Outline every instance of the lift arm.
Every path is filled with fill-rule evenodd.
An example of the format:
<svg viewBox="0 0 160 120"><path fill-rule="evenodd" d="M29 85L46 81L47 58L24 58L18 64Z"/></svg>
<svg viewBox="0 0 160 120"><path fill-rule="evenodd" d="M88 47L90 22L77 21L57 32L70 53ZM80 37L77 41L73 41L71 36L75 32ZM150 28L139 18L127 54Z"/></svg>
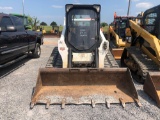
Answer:
<svg viewBox="0 0 160 120"><path fill-rule="evenodd" d="M138 36L140 36L149 43L151 48L155 51L157 59L160 61L160 40L156 37L141 27L135 22L131 20L129 20L130 27L133 29L135 30L133 31L136 31Z"/></svg>
<svg viewBox="0 0 160 120"><path fill-rule="evenodd" d="M121 41L123 40L119 38L119 37L113 29L113 27L111 25L109 28L110 35L111 33L113 37L114 35L115 41L115 43L117 47L124 47L125 46L125 42Z"/></svg>

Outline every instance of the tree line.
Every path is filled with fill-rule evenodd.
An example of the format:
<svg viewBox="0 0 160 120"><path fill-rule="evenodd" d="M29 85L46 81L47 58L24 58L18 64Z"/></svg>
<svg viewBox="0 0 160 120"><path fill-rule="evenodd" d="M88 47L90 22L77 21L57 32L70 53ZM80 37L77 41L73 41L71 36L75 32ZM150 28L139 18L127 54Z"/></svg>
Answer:
<svg viewBox="0 0 160 120"><path fill-rule="evenodd" d="M47 26L47 23L43 22L39 23L41 22L36 18L38 17L30 17L29 15L28 19L29 23L33 28L34 29L36 29L38 25L39 24L43 26ZM109 25L105 22L103 22L99 25L102 27L108 26ZM57 26L57 24L54 20L53 22L51 22L50 26Z"/></svg>
<svg viewBox="0 0 160 120"><path fill-rule="evenodd" d="M50 26L57 26L57 24L54 20L53 22L51 22ZM45 26L47 26L47 23L43 22L41 22L40 25Z"/></svg>
<svg viewBox="0 0 160 120"><path fill-rule="evenodd" d="M28 16L28 21L30 26L31 25L34 31L35 30L38 28L36 27L40 25L39 24L43 26L47 26L47 23L43 22L40 23L40 20L37 19L37 17L32 17ZM57 24L54 20L53 22L51 22L50 26L57 26Z"/></svg>
<svg viewBox="0 0 160 120"><path fill-rule="evenodd" d="M109 25L105 22L102 22L101 25L101 27L104 27ZM54 20L50 25L51 26L57 26L57 24ZM40 25L45 26L47 26L47 23L43 22L41 22Z"/></svg>

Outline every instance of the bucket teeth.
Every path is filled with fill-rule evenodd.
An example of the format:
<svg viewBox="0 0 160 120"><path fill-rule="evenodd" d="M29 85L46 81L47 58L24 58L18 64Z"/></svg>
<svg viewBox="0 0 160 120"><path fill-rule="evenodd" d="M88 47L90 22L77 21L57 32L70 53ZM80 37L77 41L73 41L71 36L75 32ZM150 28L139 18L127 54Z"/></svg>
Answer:
<svg viewBox="0 0 160 120"><path fill-rule="evenodd" d="M46 109L49 109L50 104L51 103L47 102L46 107Z"/></svg>
<svg viewBox="0 0 160 120"><path fill-rule="evenodd" d="M121 104L124 109L125 107L125 101L121 98L119 99Z"/></svg>
<svg viewBox="0 0 160 120"><path fill-rule="evenodd" d="M106 102L107 108L110 108L110 103L108 102L107 104Z"/></svg>
<svg viewBox="0 0 160 120"><path fill-rule="evenodd" d="M95 102L92 98L91 102L93 109L95 106Z"/></svg>
<svg viewBox="0 0 160 120"><path fill-rule="evenodd" d="M31 102L30 107L30 109L34 109L33 108L35 104Z"/></svg>
<svg viewBox="0 0 160 120"><path fill-rule="evenodd" d="M65 108L66 100L64 98L62 101L62 107L60 108L64 109Z"/></svg>
<svg viewBox="0 0 160 120"><path fill-rule="evenodd" d="M106 100L106 104L108 109L110 108L110 102Z"/></svg>
<svg viewBox="0 0 160 120"><path fill-rule="evenodd" d="M135 98L135 101L140 108L142 105L137 98L136 100Z"/></svg>

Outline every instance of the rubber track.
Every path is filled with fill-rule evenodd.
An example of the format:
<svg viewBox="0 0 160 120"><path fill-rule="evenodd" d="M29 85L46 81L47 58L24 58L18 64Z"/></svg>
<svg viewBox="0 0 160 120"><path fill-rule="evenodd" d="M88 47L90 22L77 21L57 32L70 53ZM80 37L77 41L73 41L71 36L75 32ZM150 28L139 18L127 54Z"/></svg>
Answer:
<svg viewBox="0 0 160 120"><path fill-rule="evenodd" d="M60 55L58 51L58 47L55 47L52 52L47 63L46 67L49 68L55 67L58 68L62 68L62 60ZM104 68L118 68L119 66L115 59L114 58L110 51L109 50L104 60Z"/></svg>
<svg viewBox="0 0 160 120"><path fill-rule="evenodd" d="M141 75L145 80L147 73L147 72L154 71L158 71L159 69L158 65L155 64L157 63L154 63L151 59L146 56L148 55L146 55L137 47L134 46L132 47L127 48L127 50L131 56L137 64L138 65L140 70L141 70Z"/></svg>
<svg viewBox="0 0 160 120"><path fill-rule="evenodd" d="M60 55L58 51L58 47L55 47L52 52L46 65L47 68L52 67L58 68L62 68L62 60Z"/></svg>
<svg viewBox="0 0 160 120"><path fill-rule="evenodd" d="M104 60L104 68L118 68L119 66L115 59L114 58L110 51L109 50Z"/></svg>

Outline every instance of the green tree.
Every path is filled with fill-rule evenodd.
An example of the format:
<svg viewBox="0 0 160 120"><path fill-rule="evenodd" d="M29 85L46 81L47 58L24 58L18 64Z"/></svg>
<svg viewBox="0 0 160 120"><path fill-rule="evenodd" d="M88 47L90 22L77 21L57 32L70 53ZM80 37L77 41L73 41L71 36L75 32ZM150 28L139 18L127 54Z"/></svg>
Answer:
<svg viewBox="0 0 160 120"><path fill-rule="evenodd" d="M30 23L28 24L32 26L32 30L36 30L39 23L40 21L36 18L38 17L32 17L28 16L28 22Z"/></svg>
<svg viewBox="0 0 160 120"><path fill-rule="evenodd" d="M36 18L38 17L35 17L31 18L33 19L33 30L36 30L39 23L40 21Z"/></svg>
<svg viewBox="0 0 160 120"><path fill-rule="evenodd" d="M32 26L33 24L33 22L32 17L28 16L28 24Z"/></svg>
<svg viewBox="0 0 160 120"><path fill-rule="evenodd" d="M114 26L114 22L112 22L108 25L110 26Z"/></svg>
<svg viewBox="0 0 160 120"><path fill-rule="evenodd" d="M57 26L57 24L54 20L50 25L51 26Z"/></svg>
<svg viewBox="0 0 160 120"><path fill-rule="evenodd" d="M101 27L104 27L109 25L105 22L102 22L101 25Z"/></svg>
<svg viewBox="0 0 160 120"><path fill-rule="evenodd" d="M43 22L41 22L40 25L45 26L47 26L47 23Z"/></svg>

